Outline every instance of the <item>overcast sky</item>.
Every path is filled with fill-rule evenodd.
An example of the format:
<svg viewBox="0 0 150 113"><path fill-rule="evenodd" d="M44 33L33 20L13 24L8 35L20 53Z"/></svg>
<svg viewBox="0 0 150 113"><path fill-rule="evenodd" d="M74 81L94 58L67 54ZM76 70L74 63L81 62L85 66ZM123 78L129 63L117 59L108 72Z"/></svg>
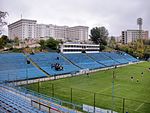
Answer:
<svg viewBox="0 0 150 113"><path fill-rule="evenodd" d="M120 35L122 30L131 29L136 29L138 28L136 20L140 17L143 18L143 29L148 30L150 30L150 0L0 0L0 10L2 11L6 11L10 14L7 18L7 22L10 23L14 22L20 19L22 13L22 18L26 19L30 19L37 20L37 23L50 24L62 25L73 26L82 25L89 26L90 30L92 27L101 26L105 26L108 30L110 35L116 36Z"/></svg>

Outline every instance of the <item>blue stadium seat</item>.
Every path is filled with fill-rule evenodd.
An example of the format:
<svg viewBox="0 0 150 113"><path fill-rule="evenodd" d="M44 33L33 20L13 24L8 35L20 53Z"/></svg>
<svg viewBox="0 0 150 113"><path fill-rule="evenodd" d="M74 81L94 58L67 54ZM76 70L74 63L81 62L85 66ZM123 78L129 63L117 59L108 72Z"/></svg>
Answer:
<svg viewBox="0 0 150 113"><path fill-rule="evenodd" d="M116 61L105 55L104 52L99 52L101 53L87 53L87 55L88 55L98 62L106 66L107 67L116 65L121 64Z"/></svg>
<svg viewBox="0 0 150 113"><path fill-rule="evenodd" d="M1 107L5 108L5 106L7 110L11 110L11 112L17 112L28 113L26 112L33 113L44 113L44 112L37 109L31 106L31 102L25 98L23 98L23 97L11 92L1 89L0 92L0 99L1 103L4 103L0 105L2 106Z"/></svg>
<svg viewBox="0 0 150 113"><path fill-rule="evenodd" d="M46 75L43 72L36 68L30 63L31 64L27 64L27 60L25 56L21 53L9 53L5 54L0 54L0 81L10 81L19 80L23 80L27 78L34 78L43 77Z"/></svg>
<svg viewBox="0 0 150 113"><path fill-rule="evenodd" d="M85 69L96 69L105 67L105 66L99 63L98 63L89 57L85 54L81 53L71 53L73 54L70 53L68 54L63 54L66 58L72 62L80 67L80 68Z"/></svg>
<svg viewBox="0 0 150 113"><path fill-rule="evenodd" d="M118 55L119 55L124 58L128 60L130 62L138 62L139 60L124 52L120 51L119 53L118 51Z"/></svg>
<svg viewBox="0 0 150 113"><path fill-rule="evenodd" d="M28 56L33 60L33 61L45 71L51 75L59 75L63 74L74 73L79 71L79 68L72 64L67 60L60 55L61 54L55 53L37 53L33 55ZM63 70L58 70L60 71L55 70L55 68L51 68L51 65L55 64L58 63L62 66L63 66Z"/></svg>
<svg viewBox="0 0 150 113"><path fill-rule="evenodd" d="M126 64L130 62L124 58L116 53L117 52L103 52L103 54L118 62L120 64Z"/></svg>
<svg viewBox="0 0 150 113"><path fill-rule="evenodd" d="M124 52L110 52L90 53L73 53L67 54L51 53L47 52L49 53L36 53L33 55L28 55L28 57L32 59L39 67L51 75L59 75L73 73L79 72L79 70L84 69L88 69L92 70L93 69L97 69L107 67L124 64L128 64L130 62L137 62L139 61L135 58ZM46 75L40 70L34 66L31 64L33 63L27 64L27 58L21 53L7 53L5 54L0 54L0 82L8 81L21 80L36 78L42 77L46 77ZM58 63L63 67L63 69L58 71L54 68L53 69L52 65L55 64Z"/></svg>

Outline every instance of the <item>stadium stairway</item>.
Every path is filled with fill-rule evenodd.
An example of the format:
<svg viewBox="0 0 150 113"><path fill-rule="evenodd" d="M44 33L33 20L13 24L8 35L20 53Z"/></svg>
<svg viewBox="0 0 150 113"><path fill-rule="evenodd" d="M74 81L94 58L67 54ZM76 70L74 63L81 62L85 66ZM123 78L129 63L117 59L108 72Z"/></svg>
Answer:
<svg viewBox="0 0 150 113"><path fill-rule="evenodd" d="M45 73L46 76L50 77L49 73L48 73L44 70L38 65L37 64L37 63L32 60L32 59L28 57L29 56L24 54L25 56L33 65L44 73Z"/></svg>
<svg viewBox="0 0 150 113"><path fill-rule="evenodd" d="M95 64L99 64L97 65L99 66L93 69L105 68L107 66L103 64L99 62L98 62L91 57L89 56L85 53L82 54L85 55L88 59L92 60Z"/></svg>
<svg viewBox="0 0 150 113"><path fill-rule="evenodd" d="M83 69L81 67L77 65L69 59L68 58L63 55L65 54L60 53L60 54L65 60L70 62L72 64L81 69Z"/></svg>
<svg viewBox="0 0 150 113"><path fill-rule="evenodd" d="M103 63L101 63L94 59L93 57L86 53L87 56L95 61L100 64L105 66L106 67L108 66Z"/></svg>
<svg viewBox="0 0 150 113"><path fill-rule="evenodd" d="M84 54L82 53L74 54L70 54L70 55L59 53L61 54L55 53L37 53L34 55L30 55L26 56L21 53L10 53L0 54L0 83L10 81L18 81L30 79L40 78L52 76L63 75L68 74L72 74L80 72L80 70L85 69L91 70L104 68L111 67L117 65L122 65L134 62L138 62L139 60L123 52L120 52L123 54L118 54L115 52L102 52L98 53L88 53ZM62 66L63 66L63 69L58 71L54 68L53 69L52 64L55 64L58 63ZM30 64L26 64L28 59L31 63ZM59 60L56 58L59 57Z"/></svg>
<svg viewBox="0 0 150 113"><path fill-rule="evenodd" d="M80 68L74 65L67 60L62 57L63 56L57 53L44 53L40 52L42 53L37 53L33 55L30 55L29 58L31 58L33 62L37 62L36 63L39 67L50 75L54 76L68 74L72 73L79 72ZM64 68L60 70L56 70L55 67L56 63L63 67Z"/></svg>
<svg viewBox="0 0 150 113"><path fill-rule="evenodd" d="M119 64L119 63L112 59L103 54L103 52L99 52L101 53L93 53L95 54L91 53L86 53L90 56L96 61L106 66L107 67L111 67L117 64Z"/></svg>
<svg viewBox="0 0 150 113"><path fill-rule="evenodd" d="M117 53L122 57L129 61L130 62L138 62L139 60L124 52L120 51Z"/></svg>
<svg viewBox="0 0 150 113"><path fill-rule="evenodd" d="M77 65L82 69L86 69L90 70L104 68L105 66L99 63L98 63L94 60L87 56L86 54L82 53L75 53L77 54L73 53L69 53L67 54L63 54L66 58L67 59L74 63L76 65Z"/></svg>
<svg viewBox="0 0 150 113"><path fill-rule="evenodd" d="M27 58L21 53L1 53L0 56L0 82L11 81L16 81L30 79L37 78L46 77L46 76L42 71L38 69L30 63L31 64L27 64Z"/></svg>
<svg viewBox="0 0 150 113"><path fill-rule="evenodd" d="M118 57L114 58L114 56L110 55L113 53L111 52L102 52L103 56L104 54L105 56L110 58L111 60L115 61L115 65L120 65L125 63L121 63L117 58Z"/></svg>

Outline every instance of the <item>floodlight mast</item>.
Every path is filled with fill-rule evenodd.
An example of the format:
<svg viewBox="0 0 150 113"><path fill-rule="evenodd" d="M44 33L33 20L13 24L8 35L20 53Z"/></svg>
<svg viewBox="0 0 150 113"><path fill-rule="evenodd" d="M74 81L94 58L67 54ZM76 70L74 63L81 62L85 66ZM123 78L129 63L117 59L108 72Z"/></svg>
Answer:
<svg viewBox="0 0 150 113"><path fill-rule="evenodd" d="M139 39L142 39L142 29L143 19L142 18L138 18L137 20L137 24L139 27Z"/></svg>

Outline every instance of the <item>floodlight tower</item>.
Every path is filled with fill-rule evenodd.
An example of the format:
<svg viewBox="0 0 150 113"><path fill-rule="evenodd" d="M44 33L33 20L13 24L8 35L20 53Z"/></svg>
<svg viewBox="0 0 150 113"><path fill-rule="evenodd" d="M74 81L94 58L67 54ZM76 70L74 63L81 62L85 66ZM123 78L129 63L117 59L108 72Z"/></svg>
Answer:
<svg viewBox="0 0 150 113"><path fill-rule="evenodd" d="M139 27L139 39L143 38L142 37L142 29L143 19L142 18L138 18L137 20L137 24Z"/></svg>

